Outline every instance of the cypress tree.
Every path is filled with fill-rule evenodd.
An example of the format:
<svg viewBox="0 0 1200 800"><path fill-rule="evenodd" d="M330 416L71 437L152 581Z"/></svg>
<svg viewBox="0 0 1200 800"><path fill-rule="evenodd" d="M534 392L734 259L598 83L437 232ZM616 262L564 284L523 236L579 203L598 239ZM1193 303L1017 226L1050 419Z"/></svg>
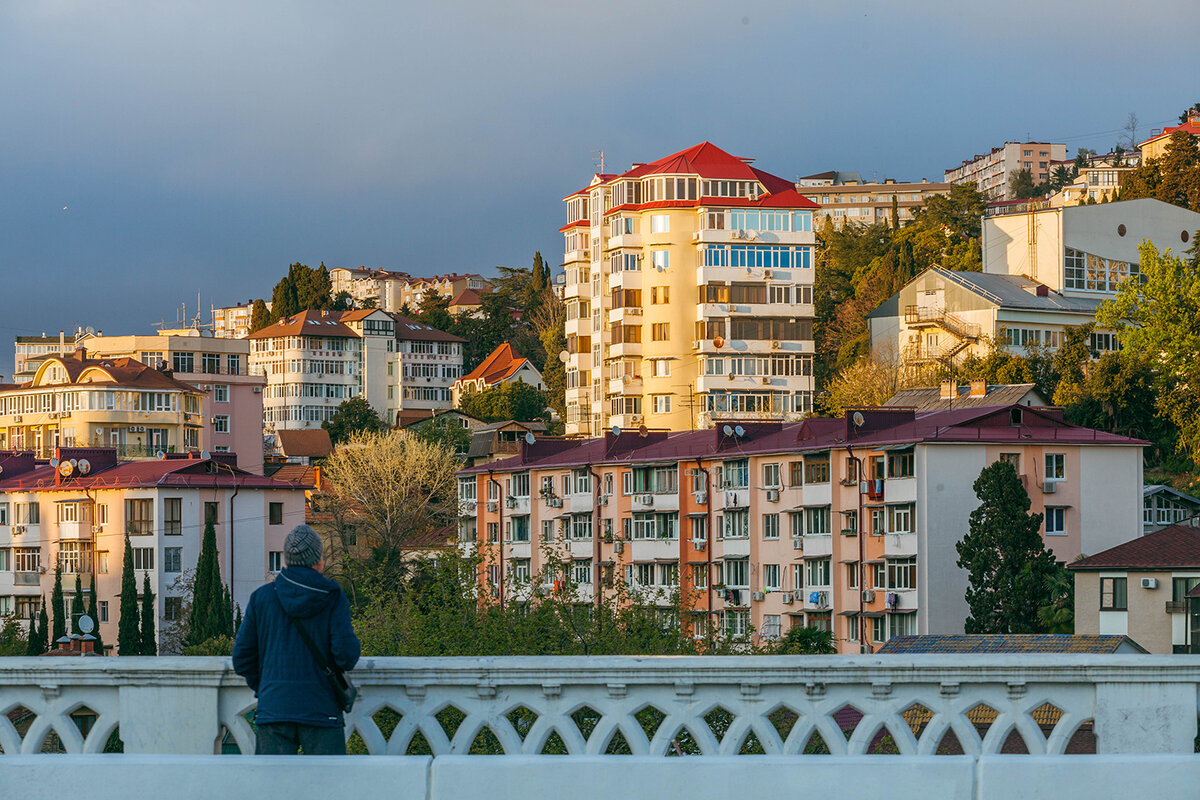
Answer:
<svg viewBox="0 0 1200 800"><path fill-rule="evenodd" d="M208 520L205 525L199 557L194 577L192 605L189 613L187 633L184 640L185 646L193 646L219 634L213 619L219 619L214 609L219 609L221 597L219 568L217 562L215 529L212 521Z"/></svg>
<svg viewBox="0 0 1200 800"><path fill-rule="evenodd" d="M137 591L133 565L132 546L128 535L126 533L120 601L120 612L118 632L118 651L120 655L139 655L141 651L141 636L139 628Z"/></svg>
<svg viewBox="0 0 1200 800"><path fill-rule="evenodd" d="M43 595L39 614L38 637L36 654L46 653L50 646L48 641L49 629L49 622L44 595Z"/></svg>
<svg viewBox="0 0 1200 800"><path fill-rule="evenodd" d="M81 575L77 571L76 575L74 601L72 606L71 625L71 632L75 634L82 634L79 624L79 619L81 615L85 613L84 596L82 590Z"/></svg>
<svg viewBox="0 0 1200 800"><path fill-rule="evenodd" d="M141 655L157 655L157 651L155 635L156 619L157 615L156 610L155 597L152 592L148 572L144 577L142 606L141 611Z"/></svg>
<svg viewBox="0 0 1200 800"><path fill-rule="evenodd" d="M95 626L93 634L95 638L94 648L96 653L102 655L104 654L102 638L99 627L100 622L97 611L97 604L94 578L89 588L88 616L92 619Z"/></svg>
<svg viewBox="0 0 1200 800"><path fill-rule="evenodd" d="M35 615L29 622L27 642L26 655L33 656L39 655L42 651L39 645L40 640L40 636L38 628L38 617Z"/></svg>
<svg viewBox="0 0 1200 800"><path fill-rule="evenodd" d="M55 577L51 599L51 608L53 616L51 644L56 646L59 639L67 634L65 603L62 587L61 561L57 561L55 569Z"/></svg>

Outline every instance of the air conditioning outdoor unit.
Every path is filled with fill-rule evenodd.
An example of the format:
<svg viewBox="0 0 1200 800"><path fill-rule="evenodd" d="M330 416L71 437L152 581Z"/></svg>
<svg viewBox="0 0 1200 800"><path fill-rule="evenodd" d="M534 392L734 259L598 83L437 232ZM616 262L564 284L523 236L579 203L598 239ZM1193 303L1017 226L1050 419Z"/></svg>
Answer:
<svg viewBox="0 0 1200 800"><path fill-rule="evenodd" d="M256 386L252 389L253 393L260 394L262 393L262 387Z"/></svg>
<svg viewBox="0 0 1200 800"><path fill-rule="evenodd" d="M862 602L867 603L874 602L875 596L874 590L862 590Z"/></svg>
<svg viewBox="0 0 1200 800"><path fill-rule="evenodd" d="M760 380L761 384L766 385L770 385L770 378L766 376L762 376Z"/></svg>
<svg viewBox="0 0 1200 800"><path fill-rule="evenodd" d="M703 490L699 490L694 493L696 503L701 504L707 504L707 491Z"/></svg>
<svg viewBox="0 0 1200 800"><path fill-rule="evenodd" d="M1057 489L1057 481L1045 481L1042 486L1043 493L1047 494L1051 494L1056 493Z"/></svg>
<svg viewBox="0 0 1200 800"><path fill-rule="evenodd" d="M1148 577L1150 578L1141 578L1141 587L1144 589L1157 589L1158 583L1158 578Z"/></svg>
<svg viewBox="0 0 1200 800"><path fill-rule="evenodd" d="M768 502L778 502L780 498L780 491L777 489L766 489L766 498Z"/></svg>
<svg viewBox="0 0 1200 800"><path fill-rule="evenodd" d="M498 501L492 500L488 500L486 506L488 512L494 512L498 510L499 506Z"/></svg>
<svg viewBox="0 0 1200 800"><path fill-rule="evenodd" d="M754 592L752 595L752 600L760 602L765 600L765 592Z"/></svg>
<svg viewBox="0 0 1200 800"><path fill-rule="evenodd" d="M697 539L693 541L693 546L694 550L699 551L705 551L707 544L707 540Z"/></svg>
<svg viewBox="0 0 1200 800"><path fill-rule="evenodd" d="M772 277L772 271L769 269L764 269L763 272L763 277L766 279L771 279Z"/></svg>
<svg viewBox="0 0 1200 800"><path fill-rule="evenodd" d="M781 342L777 340L773 340L771 343L771 349L780 349L781 345Z"/></svg>
<svg viewBox="0 0 1200 800"><path fill-rule="evenodd" d="M602 494L598 496L597 502L599 506L606 506L609 501L609 496L606 494Z"/></svg>
<svg viewBox="0 0 1200 800"><path fill-rule="evenodd" d="M619 554L623 552L624 548L624 542L620 541L616 541L614 544L614 552Z"/></svg>
<svg viewBox="0 0 1200 800"><path fill-rule="evenodd" d="M792 541L794 550L803 550L803 540L800 538L793 538Z"/></svg>
<svg viewBox="0 0 1200 800"><path fill-rule="evenodd" d="M653 505L654 501L654 494L643 494L638 496L638 502L645 505Z"/></svg>
<svg viewBox="0 0 1200 800"><path fill-rule="evenodd" d="M517 504L516 498L509 496L511 497L506 498L506 504L508 508L515 508Z"/></svg>

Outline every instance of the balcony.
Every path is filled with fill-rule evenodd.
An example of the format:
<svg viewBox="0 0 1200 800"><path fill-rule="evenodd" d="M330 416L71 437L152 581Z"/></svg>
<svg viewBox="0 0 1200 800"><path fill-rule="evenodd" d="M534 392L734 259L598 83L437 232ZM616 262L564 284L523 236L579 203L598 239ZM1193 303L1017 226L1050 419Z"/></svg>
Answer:
<svg viewBox="0 0 1200 800"><path fill-rule="evenodd" d="M606 250L626 248L640 248L642 245L642 238L641 234L633 233L626 233L608 237L606 244Z"/></svg>
<svg viewBox="0 0 1200 800"><path fill-rule="evenodd" d="M617 342L610 345L607 355L608 358L641 357L642 353L642 342Z"/></svg>
<svg viewBox="0 0 1200 800"><path fill-rule="evenodd" d="M18 571L13 573L13 583L17 586L37 586L40 582L40 572L22 572Z"/></svg>
<svg viewBox="0 0 1200 800"><path fill-rule="evenodd" d="M525 799L559 792L567 784L580 800L612 797L726 799L738 784L769 796L789 796L802 784L813 796L886 797L890 800L1187 796L1179 790L1200 780L1200 760L1194 755L1200 658L1189 656L1020 655L848 656L365 658L352 675L361 692L344 730L360 752L391 758L228 758L217 753L254 751L253 696L223 657L140 657L73 659L7 658L0 667L9 710L0 720L6 795L37 798L59 790L68 774L86 774L92 799L175 795L180 797L321 796L354 791L380 797ZM717 735L706 719L718 705L726 718ZM117 733L123 754L99 755ZM525 708L521 726L511 713ZM49 759L40 752L73 754Z"/></svg>
<svg viewBox="0 0 1200 800"><path fill-rule="evenodd" d="M641 396L643 387L641 375L628 375L618 378L609 380L607 384L607 392L609 395L620 394L627 394Z"/></svg>

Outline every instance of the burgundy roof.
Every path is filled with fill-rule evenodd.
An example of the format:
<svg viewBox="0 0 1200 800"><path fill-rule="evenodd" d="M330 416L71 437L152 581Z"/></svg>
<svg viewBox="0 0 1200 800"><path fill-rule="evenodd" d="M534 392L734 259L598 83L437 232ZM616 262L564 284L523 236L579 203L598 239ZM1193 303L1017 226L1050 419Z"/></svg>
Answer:
<svg viewBox="0 0 1200 800"><path fill-rule="evenodd" d="M79 491L84 489L143 488L165 487L184 488L296 489L292 484L244 471L213 459L202 459L198 457L119 462L110 468L94 471L86 476L63 479L61 484L56 484L57 470L49 465L40 465L29 471L0 479L0 492L29 491ZM208 464L218 464L218 472L208 473Z"/></svg>
<svg viewBox="0 0 1200 800"><path fill-rule="evenodd" d="M388 312L395 322L395 339L403 341L426 341L465 342L463 338L458 337L399 314Z"/></svg>
<svg viewBox="0 0 1200 800"><path fill-rule="evenodd" d="M613 446L612 437L576 441L541 440L532 447L524 446L522 455L463 470L464 473L582 465L590 463L631 463L709 458L726 452L753 455L777 452L802 453L850 447L875 449L883 446L935 442L957 443L976 442L1034 444L1082 444L1144 446L1146 441L1073 425L1062 420L1061 410L1011 405L919 412L912 409L886 407L857 409L864 415L863 425L857 427L849 420L856 410L849 410L842 418L811 418L798 423L764 423L760 421L721 421L716 429L682 432L652 432L643 439L635 430L620 434L620 447ZM747 431L744 437L733 439L723 436L722 428L741 424ZM1021 425L1013 424L1010 415L1013 409L1021 409Z"/></svg>
<svg viewBox="0 0 1200 800"><path fill-rule="evenodd" d="M1116 568L1150 569L1161 568L1200 568L1200 529L1176 525L1167 527L1116 546L1068 565L1069 570L1096 570Z"/></svg>
<svg viewBox="0 0 1200 800"><path fill-rule="evenodd" d="M312 430L280 430L275 433L281 452L287 456L325 457L333 453L333 446L328 431L324 429L314 429Z"/></svg>

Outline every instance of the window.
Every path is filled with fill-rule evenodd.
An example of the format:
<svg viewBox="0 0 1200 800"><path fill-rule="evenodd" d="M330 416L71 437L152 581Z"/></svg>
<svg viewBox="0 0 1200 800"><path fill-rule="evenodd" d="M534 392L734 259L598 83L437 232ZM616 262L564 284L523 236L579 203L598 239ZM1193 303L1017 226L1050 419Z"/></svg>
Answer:
<svg viewBox="0 0 1200 800"><path fill-rule="evenodd" d="M1100 577L1100 610L1127 610L1127 577Z"/></svg>
<svg viewBox="0 0 1200 800"><path fill-rule="evenodd" d="M907 452L889 453L887 458L888 464L888 478L902 478L913 477L914 473L914 455L912 451L905 451Z"/></svg>
<svg viewBox="0 0 1200 800"><path fill-rule="evenodd" d="M207 500L204 504L204 521L206 525L210 523L214 525L219 524L219 503Z"/></svg>
<svg viewBox="0 0 1200 800"><path fill-rule="evenodd" d="M805 519L805 534L810 536L825 535L831 535L831 508L828 506L808 508L804 509Z"/></svg>
<svg viewBox="0 0 1200 800"><path fill-rule="evenodd" d="M669 223L670 219L669 215L661 214L663 215L651 215L651 233L666 233L670 231Z"/></svg>
<svg viewBox="0 0 1200 800"><path fill-rule="evenodd" d="M109 570L108 567L108 551L95 551L95 560L96 570L98 574L107 574Z"/></svg>
<svg viewBox="0 0 1200 800"><path fill-rule="evenodd" d="M233 375L242 374L241 369L241 354L231 354L227 356L227 369L228 373Z"/></svg>
<svg viewBox="0 0 1200 800"><path fill-rule="evenodd" d="M0 503L0 526L7 525L9 524L8 519L8 510L9 506L8 503Z"/></svg>
<svg viewBox="0 0 1200 800"><path fill-rule="evenodd" d="M803 511L789 512L790 534L792 538L799 538L803 536Z"/></svg>
<svg viewBox="0 0 1200 800"><path fill-rule="evenodd" d="M876 589L881 589L886 588L887 575L886 568L886 564L881 562L870 564L872 572L872 587Z"/></svg>
<svg viewBox="0 0 1200 800"><path fill-rule="evenodd" d="M828 457L822 458L812 457L814 458L806 458L804 462L805 467L804 482L809 484L816 483L825 483L829 482L830 471Z"/></svg>
<svg viewBox="0 0 1200 800"><path fill-rule="evenodd" d="M530 496L530 475L527 471L522 473L514 474L510 479L510 495L515 498L526 498Z"/></svg>
<svg viewBox="0 0 1200 800"><path fill-rule="evenodd" d="M690 518L691 524L691 537L693 541L705 542L708 537L708 521L707 517L701 516L694 516Z"/></svg>
<svg viewBox="0 0 1200 800"><path fill-rule="evenodd" d="M749 611L730 610L723 612L724 631L726 636L732 639L744 638L747 634L749 626Z"/></svg>
<svg viewBox="0 0 1200 800"><path fill-rule="evenodd" d="M886 619L882 617L872 618L872 630L871 637L873 642L878 643L886 641L887 632L886 623Z"/></svg>
<svg viewBox="0 0 1200 800"><path fill-rule="evenodd" d="M525 583L529 582L531 576L530 559L518 559L513 562L511 574L512 578L516 581Z"/></svg>
<svg viewBox="0 0 1200 800"><path fill-rule="evenodd" d="M164 498L164 526L163 533L166 535L178 535L182 533L182 498Z"/></svg>
<svg viewBox="0 0 1200 800"><path fill-rule="evenodd" d="M888 618L889 625L889 629L888 633L889 637L912 635L915 631L915 615L911 614L890 614Z"/></svg>
<svg viewBox="0 0 1200 800"><path fill-rule="evenodd" d="M220 403L229 403L229 385L223 384L216 384L214 387L214 401Z"/></svg>
<svg viewBox="0 0 1200 800"><path fill-rule="evenodd" d="M669 377L671 373L671 368L670 359L653 359L651 362L651 377Z"/></svg>
<svg viewBox="0 0 1200 800"><path fill-rule="evenodd" d="M780 535L780 518L778 513L764 514L762 518L762 531L763 539L770 540L778 539Z"/></svg>
<svg viewBox="0 0 1200 800"><path fill-rule="evenodd" d="M780 481L780 464L776 463L763 464L763 486L766 488L776 488L781 486Z"/></svg>
<svg viewBox="0 0 1200 800"><path fill-rule="evenodd" d="M283 502L270 502L268 505L268 521L270 525L283 525Z"/></svg>
<svg viewBox="0 0 1200 800"><path fill-rule="evenodd" d="M738 460L724 463L718 474L720 479L718 483L719 488L730 489L746 489L749 484L749 460Z"/></svg>
<svg viewBox="0 0 1200 800"><path fill-rule="evenodd" d="M592 536L592 513L585 513L571 515L571 538L576 540L585 539L590 539Z"/></svg>
<svg viewBox="0 0 1200 800"><path fill-rule="evenodd" d="M530 517L526 515L521 516L514 516L511 521L511 540L514 542L530 542Z"/></svg>
<svg viewBox="0 0 1200 800"><path fill-rule="evenodd" d="M859 631L860 619L857 614L853 614L846 617L846 640L852 642L859 642Z"/></svg>
<svg viewBox="0 0 1200 800"><path fill-rule="evenodd" d="M98 609L99 622L109 622L109 601L97 601Z"/></svg>
<svg viewBox="0 0 1200 800"><path fill-rule="evenodd" d="M655 323L651 325L651 341L665 341L669 340L669 323Z"/></svg>
<svg viewBox="0 0 1200 800"><path fill-rule="evenodd" d="M799 487L803 485L803 471L804 461L793 461L789 463L789 485L792 487Z"/></svg>
<svg viewBox="0 0 1200 800"><path fill-rule="evenodd" d="M724 512L722 519L722 536L727 539L744 538L749 538L749 510L735 510L731 509Z"/></svg>
<svg viewBox="0 0 1200 800"><path fill-rule="evenodd" d="M1045 456L1045 481L1060 481L1065 480L1065 454L1059 454L1047 453Z"/></svg>
<svg viewBox="0 0 1200 800"><path fill-rule="evenodd" d="M889 560L887 564L888 588L900 590L916 589L916 560L914 556L910 558Z"/></svg>
<svg viewBox="0 0 1200 800"><path fill-rule="evenodd" d="M182 617L182 597L171 597L169 596L164 598L164 619L167 621L179 621Z"/></svg>
<svg viewBox="0 0 1200 800"><path fill-rule="evenodd" d="M66 573L86 573L91 571L91 542L61 541L58 558L62 571Z"/></svg>
<svg viewBox="0 0 1200 800"><path fill-rule="evenodd" d="M652 253L652 264L655 269L664 270L669 268L669 251L663 250L654 250Z"/></svg>
<svg viewBox="0 0 1200 800"><path fill-rule="evenodd" d="M665 304L669 303L669 286L651 287L651 304Z"/></svg>
<svg viewBox="0 0 1200 800"><path fill-rule="evenodd" d="M883 535L886 531L886 516L885 509L881 508L874 508L870 510L871 520L871 525L870 532L874 535Z"/></svg>
<svg viewBox="0 0 1200 800"><path fill-rule="evenodd" d="M705 564L694 564L691 569L693 589L706 589L708 586L708 566Z"/></svg>
<svg viewBox="0 0 1200 800"><path fill-rule="evenodd" d="M213 415L213 427L214 433L228 434L230 431L230 417L227 415Z"/></svg>
<svg viewBox="0 0 1200 800"><path fill-rule="evenodd" d="M180 372L190 373L194 371L194 353L173 353L173 371Z"/></svg>
<svg viewBox="0 0 1200 800"><path fill-rule="evenodd" d="M855 563L844 564L845 570L846 586L850 589L857 589L859 582L859 565L856 561Z"/></svg>
<svg viewBox="0 0 1200 800"><path fill-rule="evenodd" d="M1020 453L1001 453L999 457L999 461L1011 464L1013 466L1014 470L1020 473ZM1019 419L1015 421L1019 424L1020 420ZM1020 409L1012 409L1016 411Z"/></svg>
<svg viewBox="0 0 1200 800"><path fill-rule="evenodd" d="M572 561L572 582L578 585L584 585L591 584L592 580L592 564L590 560L584 559L577 559Z"/></svg>
<svg viewBox="0 0 1200 800"><path fill-rule="evenodd" d="M1066 535L1065 516L1066 508L1047 506L1045 509L1045 515L1044 522L1046 535Z"/></svg>
<svg viewBox="0 0 1200 800"><path fill-rule="evenodd" d="M910 503L903 505L893 505L887 507L888 523L888 533L898 534L899 533L909 533L913 531L912 519L913 515L913 507Z"/></svg>
<svg viewBox="0 0 1200 800"><path fill-rule="evenodd" d="M1188 593L1198 585L1200 585L1200 576L1194 576L1190 577L1176 577L1172 579L1172 600L1175 602L1186 602Z"/></svg>
<svg viewBox="0 0 1200 800"><path fill-rule="evenodd" d="M182 547L168 547L164 548L163 559L163 571L167 573L178 573L182 572Z"/></svg>
<svg viewBox="0 0 1200 800"><path fill-rule="evenodd" d="M763 587L764 591L779 591L781 587L780 572L780 566L777 564L763 564Z"/></svg>
<svg viewBox="0 0 1200 800"><path fill-rule="evenodd" d="M499 522L487 522L487 540L489 544L494 544L499 542Z"/></svg>
<svg viewBox="0 0 1200 800"><path fill-rule="evenodd" d="M126 530L129 535L144 535L153 533L153 500L147 499L128 499L124 501L125 507Z"/></svg>
<svg viewBox="0 0 1200 800"><path fill-rule="evenodd" d="M554 520L543 520L541 523L541 541L545 543L553 541L554 524Z"/></svg>
<svg viewBox="0 0 1200 800"><path fill-rule="evenodd" d="M37 502L13 503L14 519L14 524L19 525L35 525L40 523L40 508Z"/></svg>
<svg viewBox="0 0 1200 800"><path fill-rule="evenodd" d="M139 547L132 549L134 569L141 570L153 570L154 566L154 547Z"/></svg>
<svg viewBox="0 0 1200 800"><path fill-rule="evenodd" d="M201 355L201 372L208 374L216 374L220 372L220 354L205 353Z"/></svg>
<svg viewBox="0 0 1200 800"><path fill-rule="evenodd" d="M781 634L781 619L780 615L764 615L761 634L764 639L774 640L779 638Z"/></svg>
<svg viewBox="0 0 1200 800"><path fill-rule="evenodd" d="M745 558L732 558L724 561L723 566L723 582L727 588L749 589L749 560Z"/></svg>
<svg viewBox="0 0 1200 800"><path fill-rule="evenodd" d="M652 398L654 413L663 414L670 413L671 409L671 395L653 395Z"/></svg>
<svg viewBox="0 0 1200 800"><path fill-rule="evenodd" d="M829 558L821 558L819 559L811 559L806 562L807 570L807 585L814 587L826 587L830 586L831 580L831 562Z"/></svg>

